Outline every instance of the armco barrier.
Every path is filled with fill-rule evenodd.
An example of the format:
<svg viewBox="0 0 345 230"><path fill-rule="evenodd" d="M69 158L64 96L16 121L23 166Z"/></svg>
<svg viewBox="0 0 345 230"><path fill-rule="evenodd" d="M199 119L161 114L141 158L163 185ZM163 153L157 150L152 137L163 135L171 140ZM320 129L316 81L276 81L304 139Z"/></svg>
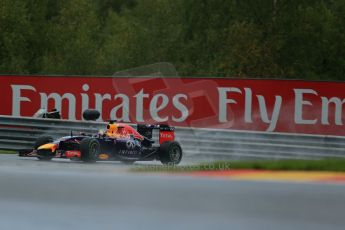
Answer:
<svg viewBox="0 0 345 230"><path fill-rule="evenodd" d="M176 128L176 139L181 143L184 153L186 159L205 160L258 158L265 159L316 159L328 157L340 157L345 158L345 137L312 135L289 134L261 132L237 131L210 129ZM39 119L19 117L4 116L0 116L0 149L5 150L16 150L26 148L30 148L37 137L43 135L50 135L54 137L65 135L70 135L71 129L75 135L81 132L90 133L95 133L100 129L104 129L107 123L101 122L71 121L48 119Z"/></svg>

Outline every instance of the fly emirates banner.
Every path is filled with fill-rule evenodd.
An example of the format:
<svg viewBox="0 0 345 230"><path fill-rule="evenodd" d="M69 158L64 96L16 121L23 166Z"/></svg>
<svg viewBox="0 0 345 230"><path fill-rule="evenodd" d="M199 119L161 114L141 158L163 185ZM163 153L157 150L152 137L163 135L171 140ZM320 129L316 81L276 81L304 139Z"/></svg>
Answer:
<svg viewBox="0 0 345 230"><path fill-rule="evenodd" d="M112 119L124 122L137 123L166 123L176 126L223 129L298 133L345 136L345 83L337 82L317 82L293 80L260 80L212 78L128 78L98 77L48 76L0 76L0 115L22 116L31 117L41 108L61 110L62 118L72 120L82 120L82 112L87 109L95 109L101 112L100 122Z"/></svg>

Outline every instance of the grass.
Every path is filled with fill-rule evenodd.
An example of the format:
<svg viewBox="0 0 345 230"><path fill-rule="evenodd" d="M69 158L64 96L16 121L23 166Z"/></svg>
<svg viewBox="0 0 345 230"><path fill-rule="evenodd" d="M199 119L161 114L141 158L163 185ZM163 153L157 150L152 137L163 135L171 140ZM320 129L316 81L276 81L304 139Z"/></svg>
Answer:
<svg viewBox="0 0 345 230"><path fill-rule="evenodd" d="M222 170L245 169L272 170L279 170L314 171L326 171L345 172L345 159L339 158L328 158L330 159L314 160L270 160L236 161L220 161L209 163L205 163L196 165L182 166L158 166L154 165L138 167L132 169L133 171L150 172L184 172L199 171Z"/></svg>
<svg viewBox="0 0 345 230"><path fill-rule="evenodd" d="M290 170L313 171L345 171L345 159L333 158L317 160L278 160L256 161L244 161L234 162L230 164L232 169L251 169L274 170Z"/></svg>
<svg viewBox="0 0 345 230"><path fill-rule="evenodd" d="M0 150L0 154L16 154L17 152L18 151L8 150Z"/></svg>

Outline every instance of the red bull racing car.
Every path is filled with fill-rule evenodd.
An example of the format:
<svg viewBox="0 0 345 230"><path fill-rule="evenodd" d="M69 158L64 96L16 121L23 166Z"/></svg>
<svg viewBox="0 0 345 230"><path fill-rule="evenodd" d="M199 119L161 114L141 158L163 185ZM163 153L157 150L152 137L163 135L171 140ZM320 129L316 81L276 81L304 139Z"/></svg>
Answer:
<svg viewBox="0 0 345 230"><path fill-rule="evenodd" d="M110 160L115 161L120 161L126 163L132 163L136 161L147 161L158 160L165 164L179 164L182 158L182 149L179 143L175 141L174 127L166 125L137 125L137 130L127 124L117 123L114 121L110 121L105 130L93 135L88 135L84 134L65 136L55 140L52 137L46 136L39 137L34 144L33 149L19 152L19 156L27 156L36 157L40 160L48 161L54 158L68 158L72 160L81 160L85 162L106 161ZM159 144L156 144L152 139L153 130L159 130Z"/></svg>

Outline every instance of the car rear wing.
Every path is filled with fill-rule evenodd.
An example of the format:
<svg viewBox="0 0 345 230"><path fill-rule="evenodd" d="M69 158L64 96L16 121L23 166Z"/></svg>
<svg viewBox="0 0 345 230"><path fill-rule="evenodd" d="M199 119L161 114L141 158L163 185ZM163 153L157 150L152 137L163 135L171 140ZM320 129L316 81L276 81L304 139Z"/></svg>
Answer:
<svg viewBox="0 0 345 230"><path fill-rule="evenodd" d="M159 124L155 125L147 124L138 124L137 127L137 131L142 135L149 139L152 139L152 134L154 129L158 129L159 131L159 143L162 144L163 142L170 141L174 141L175 139L175 128L170 126L166 124Z"/></svg>

